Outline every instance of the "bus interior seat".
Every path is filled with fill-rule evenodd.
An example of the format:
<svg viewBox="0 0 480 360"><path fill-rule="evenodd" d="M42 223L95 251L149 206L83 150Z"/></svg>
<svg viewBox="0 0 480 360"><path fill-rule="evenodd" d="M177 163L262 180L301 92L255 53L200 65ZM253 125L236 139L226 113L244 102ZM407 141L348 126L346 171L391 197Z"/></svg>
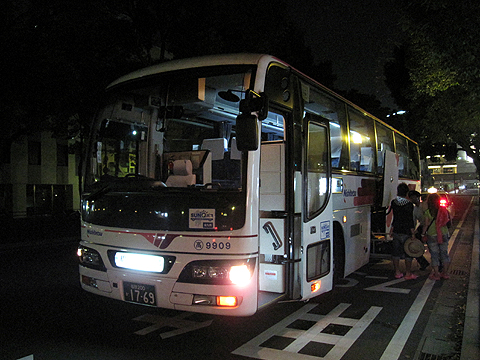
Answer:
<svg viewBox="0 0 480 360"><path fill-rule="evenodd" d="M207 149L211 152L212 166L212 181L226 187L237 187L239 186L238 182L240 178L240 165L241 153L236 146L236 140L232 137L232 150L228 151L226 138L216 138L214 139L204 139L202 145L202 149Z"/></svg>
<svg viewBox="0 0 480 360"><path fill-rule="evenodd" d="M232 138L231 141L231 148L230 159L233 160L241 160L241 151L238 150L236 142L236 138Z"/></svg>
<svg viewBox="0 0 480 360"><path fill-rule="evenodd" d="M204 139L202 143L202 147L201 148L206 150L210 150L211 154L211 157L212 161L219 160L223 160L224 158L224 154L226 146L226 139L222 138L214 138L212 139Z"/></svg>
<svg viewBox="0 0 480 360"><path fill-rule="evenodd" d="M173 171L172 169L173 174L168 177L166 181L166 185L170 187L185 187L196 184L196 175L192 173L192 164L191 160L175 160L173 163Z"/></svg>
<svg viewBox="0 0 480 360"><path fill-rule="evenodd" d="M340 158L334 157L336 158L331 158L331 164L332 168L339 168L339 166Z"/></svg>

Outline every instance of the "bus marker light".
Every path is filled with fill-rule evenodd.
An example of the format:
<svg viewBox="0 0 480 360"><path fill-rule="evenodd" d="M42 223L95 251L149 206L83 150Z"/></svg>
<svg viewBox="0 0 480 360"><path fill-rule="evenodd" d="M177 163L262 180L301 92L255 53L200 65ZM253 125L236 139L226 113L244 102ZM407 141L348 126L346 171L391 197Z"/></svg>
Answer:
<svg viewBox="0 0 480 360"><path fill-rule="evenodd" d="M316 292L316 291L320 290L321 285L321 281L317 282L316 282L312 284L311 285L311 290L312 292Z"/></svg>
<svg viewBox="0 0 480 360"><path fill-rule="evenodd" d="M217 296L217 305L222 306L233 307L237 305L237 298L233 296Z"/></svg>
<svg viewBox="0 0 480 360"><path fill-rule="evenodd" d="M343 216L343 223L346 223L347 221L347 217L345 216Z"/></svg>

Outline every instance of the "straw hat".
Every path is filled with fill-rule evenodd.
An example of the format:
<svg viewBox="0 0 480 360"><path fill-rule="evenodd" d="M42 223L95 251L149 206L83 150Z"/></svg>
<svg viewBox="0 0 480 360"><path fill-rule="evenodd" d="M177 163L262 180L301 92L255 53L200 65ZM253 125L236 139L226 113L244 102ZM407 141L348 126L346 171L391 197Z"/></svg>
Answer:
<svg viewBox="0 0 480 360"><path fill-rule="evenodd" d="M425 250L424 247L424 243L418 239L413 237L408 239L407 239L404 245L405 253L409 256L413 258L415 258L419 257L423 255Z"/></svg>

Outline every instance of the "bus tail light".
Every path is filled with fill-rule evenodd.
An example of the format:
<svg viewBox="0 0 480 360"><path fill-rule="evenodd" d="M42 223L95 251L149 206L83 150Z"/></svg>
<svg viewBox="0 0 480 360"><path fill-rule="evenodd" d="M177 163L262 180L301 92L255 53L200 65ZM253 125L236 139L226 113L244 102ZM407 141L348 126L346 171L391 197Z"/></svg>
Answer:
<svg viewBox="0 0 480 360"><path fill-rule="evenodd" d="M317 291L320 290L321 286L321 281L317 281L319 282L316 282L312 284L311 285L311 291L312 293Z"/></svg>
<svg viewBox="0 0 480 360"><path fill-rule="evenodd" d="M448 203L446 199L440 199L440 206L443 207L447 207L448 205Z"/></svg>

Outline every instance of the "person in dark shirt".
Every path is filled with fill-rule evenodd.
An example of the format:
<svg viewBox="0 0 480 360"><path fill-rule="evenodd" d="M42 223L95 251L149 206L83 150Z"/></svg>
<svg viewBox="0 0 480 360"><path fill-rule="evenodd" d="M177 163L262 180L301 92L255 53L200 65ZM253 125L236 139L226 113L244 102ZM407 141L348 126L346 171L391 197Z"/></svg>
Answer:
<svg viewBox="0 0 480 360"><path fill-rule="evenodd" d="M411 272L412 261L413 259L404 252L404 245L406 240L413 236L415 227L413 214L414 204L406 198L409 191L408 185L404 183L400 183L397 188L397 197L392 200L389 211L393 211L392 233L393 239L392 260L395 271L395 278L399 279L405 276L400 269L400 259L405 259L405 266L406 270L405 279L409 281L418 277Z"/></svg>
<svg viewBox="0 0 480 360"><path fill-rule="evenodd" d="M423 227L424 219L424 210L421 205L421 195L418 191L412 190L408 192L408 197L413 204L414 204L414 208L413 212L414 220L415 232L414 234L417 239L422 240ZM420 270L423 271L430 265L427 259L423 255L416 258L417 261L420 266Z"/></svg>

